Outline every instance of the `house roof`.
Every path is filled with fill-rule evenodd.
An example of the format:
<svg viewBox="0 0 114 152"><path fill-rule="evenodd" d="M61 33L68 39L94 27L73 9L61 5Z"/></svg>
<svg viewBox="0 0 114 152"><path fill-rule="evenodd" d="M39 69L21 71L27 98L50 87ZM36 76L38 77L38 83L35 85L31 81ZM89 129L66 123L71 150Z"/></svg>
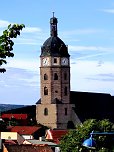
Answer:
<svg viewBox="0 0 114 152"><path fill-rule="evenodd" d="M47 141L48 140L53 140L55 143L59 144L59 141L61 138L62 137L68 133L68 130L53 130L49 129L48 131L47 129L46 136Z"/></svg>
<svg viewBox="0 0 114 152"><path fill-rule="evenodd" d="M30 144L39 145L47 145L55 147L59 146L57 144L52 142L46 141L33 140L27 140Z"/></svg>
<svg viewBox="0 0 114 152"><path fill-rule="evenodd" d="M9 145L13 144L17 144L17 141L15 140L5 140L6 141L3 143L7 144L11 144Z"/></svg>
<svg viewBox="0 0 114 152"><path fill-rule="evenodd" d="M75 105L75 106L74 110L81 122L82 122L88 119L96 119L100 120L104 119L108 119L113 122L114 122L114 109L113 111L114 103L114 97L109 94L105 93L86 92L71 91L70 94L70 99L71 103Z"/></svg>
<svg viewBox="0 0 114 152"><path fill-rule="evenodd" d="M11 128L10 131L12 132L16 132L21 135L32 135L33 134L41 128L42 127L32 126L15 126Z"/></svg>
<svg viewBox="0 0 114 152"><path fill-rule="evenodd" d="M27 114L3 114L1 115L2 119L6 119L4 118L10 119L15 118L17 120L21 120L19 119L24 120L26 120L28 116Z"/></svg>
<svg viewBox="0 0 114 152"><path fill-rule="evenodd" d="M11 145L5 144L5 148L6 147L8 152L45 152L43 151L48 152L53 152L51 148L47 146L43 145L45 146L41 146L29 145Z"/></svg>

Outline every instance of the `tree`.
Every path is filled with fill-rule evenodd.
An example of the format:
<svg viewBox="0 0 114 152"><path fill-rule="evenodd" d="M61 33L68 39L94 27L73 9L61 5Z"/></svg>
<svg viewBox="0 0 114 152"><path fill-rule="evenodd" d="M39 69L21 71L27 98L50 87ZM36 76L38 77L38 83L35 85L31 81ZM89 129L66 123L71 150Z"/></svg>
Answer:
<svg viewBox="0 0 114 152"><path fill-rule="evenodd" d="M82 144L84 141L85 140L89 138L92 131L97 132L103 132L105 131L110 132L112 129L112 125L113 125L110 121L106 119L104 120L98 121L95 119L90 119L88 120L87 120L82 124L78 126L76 126L76 129L71 130L70 129L68 134L67 134L61 139L60 143L60 147L62 152L77 152L81 151L82 152L86 152L87 148L83 147ZM98 144L97 150L98 149L99 151L101 147L105 148L105 149L109 148L107 146L107 138L106 136L100 137L102 136L98 137L100 136L96 136L94 137Z"/></svg>
<svg viewBox="0 0 114 152"><path fill-rule="evenodd" d="M0 132L5 131L6 131L7 125L5 121L4 120L0 120Z"/></svg>
<svg viewBox="0 0 114 152"><path fill-rule="evenodd" d="M18 35L20 35L20 31L26 26L23 24L12 24L14 25L9 24L7 29L3 31L3 33L0 37L0 66L7 63L6 58L9 57L13 57L14 55L14 53L12 53L14 43L12 39L15 38L17 38ZM4 72L3 73L7 70L4 68L0 68L0 72Z"/></svg>

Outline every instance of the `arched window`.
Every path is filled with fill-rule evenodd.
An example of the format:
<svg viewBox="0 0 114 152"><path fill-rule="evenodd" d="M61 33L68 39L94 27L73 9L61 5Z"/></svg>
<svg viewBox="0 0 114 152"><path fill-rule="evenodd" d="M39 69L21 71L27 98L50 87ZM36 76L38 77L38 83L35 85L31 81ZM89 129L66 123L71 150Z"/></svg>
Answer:
<svg viewBox="0 0 114 152"><path fill-rule="evenodd" d="M46 74L44 74L44 80L48 80L48 75Z"/></svg>
<svg viewBox="0 0 114 152"><path fill-rule="evenodd" d="M64 80L67 80L67 73L64 73Z"/></svg>
<svg viewBox="0 0 114 152"><path fill-rule="evenodd" d="M58 80L58 76L57 73L54 73L54 80Z"/></svg>
<svg viewBox="0 0 114 152"><path fill-rule="evenodd" d="M48 88L46 87L44 87L44 95L48 95Z"/></svg>
<svg viewBox="0 0 114 152"><path fill-rule="evenodd" d="M45 116L48 115L48 109L46 107L44 110L44 114Z"/></svg>
<svg viewBox="0 0 114 152"><path fill-rule="evenodd" d="M65 97L67 94L67 87L65 85L64 92Z"/></svg>

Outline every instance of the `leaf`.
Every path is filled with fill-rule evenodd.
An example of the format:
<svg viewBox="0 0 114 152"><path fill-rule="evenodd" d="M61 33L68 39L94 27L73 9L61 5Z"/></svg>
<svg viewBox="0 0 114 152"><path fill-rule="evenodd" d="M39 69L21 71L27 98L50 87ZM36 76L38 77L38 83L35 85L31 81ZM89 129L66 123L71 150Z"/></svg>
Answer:
<svg viewBox="0 0 114 152"><path fill-rule="evenodd" d="M8 30L11 26L11 25L10 23L8 26Z"/></svg>
<svg viewBox="0 0 114 152"><path fill-rule="evenodd" d="M8 31L6 30L2 32L4 33L3 34L7 36L8 35Z"/></svg>
<svg viewBox="0 0 114 152"><path fill-rule="evenodd" d="M6 64L7 63L6 60L2 59L0 59L0 64L1 66L4 62Z"/></svg>
<svg viewBox="0 0 114 152"><path fill-rule="evenodd" d="M2 73L6 72L6 69L4 68L0 68L0 73Z"/></svg>
<svg viewBox="0 0 114 152"><path fill-rule="evenodd" d="M25 28L25 25L23 24L20 25L24 28Z"/></svg>

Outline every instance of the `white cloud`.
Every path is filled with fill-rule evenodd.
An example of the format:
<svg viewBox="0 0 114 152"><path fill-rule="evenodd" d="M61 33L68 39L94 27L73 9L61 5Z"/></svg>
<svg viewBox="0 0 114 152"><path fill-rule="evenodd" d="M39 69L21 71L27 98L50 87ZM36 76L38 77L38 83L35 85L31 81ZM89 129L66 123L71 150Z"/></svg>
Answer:
<svg viewBox="0 0 114 152"><path fill-rule="evenodd" d="M107 52L111 51L114 51L114 48L107 47L97 46L77 46L69 45L68 48L69 46L69 50L74 51L109 51Z"/></svg>
<svg viewBox="0 0 114 152"><path fill-rule="evenodd" d="M31 86L35 87L33 88L38 87L39 84L38 73L37 71L29 71L24 69L14 68L8 68L6 73L3 76L1 73L0 78L0 87L4 89L6 88L10 88L9 87L13 89L18 88L24 88L22 89L29 87L33 87Z"/></svg>
<svg viewBox="0 0 114 152"><path fill-rule="evenodd" d="M23 76L22 74L20 78L20 76L16 76L16 77L18 80L23 82L29 86L39 87L37 86L39 86L39 82L38 73L37 72L33 72L35 73L31 73L33 74L32 77L23 77ZM26 72L27 72L27 71L26 70Z"/></svg>
<svg viewBox="0 0 114 152"><path fill-rule="evenodd" d="M59 32L63 34L61 35L73 35L86 34L93 34L101 32L103 32L103 29L93 29L89 28L91 29L87 28L89 29L79 29L67 31L61 32Z"/></svg>
<svg viewBox="0 0 114 152"><path fill-rule="evenodd" d="M103 12L110 13L114 14L114 9L102 9Z"/></svg>
<svg viewBox="0 0 114 152"><path fill-rule="evenodd" d="M103 66L98 67L97 64L98 66L98 61L93 61L81 60L83 61L79 60L78 60L76 64L71 64L71 68L75 69L75 68L80 72L78 73L82 73L84 75L93 75L104 74L108 73L106 74L110 73L114 73L114 69L113 66L114 68L114 63L109 62L105 62L101 65Z"/></svg>
<svg viewBox="0 0 114 152"><path fill-rule="evenodd" d="M6 27L10 24L12 23L9 22L4 20L0 20L0 28L2 28Z"/></svg>
<svg viewBox="0 0 114 152"><path fill-rule="evenodd" d="M22 59L24 60L18 59L11 59L13 60L9 59L8 62L8 64L3 66L7 68L5 69L10 68L17 68L24 69L32 71L38 71L38 67L41 66L39 64L39 60L31 59L33 60L26 60Z"/></svg>
<svg viewBox="0 0 114 152"><path fill-rule="evenodd" d="M40 43L38 44L38 38L41 39L41 35L42 29L37 27L26 27L25 25L25 29L24 27L22 31L21 32L21 36L20 34L21 37L16 38L18 39L14 39L15 44L23 44L36 45L42 45ZM1 35L5 27L6 29L8 25L11 24L15 24L8 21L2 20L0 20L0 27L1 31L0 29L0 35ZM25 36L25 34L31 34L27 36L26 37L28 38L24 38ZM36 35L33 35L34 34Z"/></svg>
<svg viewBox="0 0 114 152"><path fill-rule="evenodd" d="M0 35L2 35L3 31L3 29L8 27L9 24L12 24L8 21L2 20L0 20Z"/></svg>
<svg viewBox="0 0 114 152"><path fill-rule="evenodd" d="M19 104L35 104L38 99L39 99L39 95L40 91L39 90L39 76L37 71L29 71L25 69L15 68L7 68L7 72L3 74L0 75L0 88L1 96L0 103L7 103L14 104L12 103Z"/></svg>
<svg viewBox="0 0 114 152"><path fill-rule="evenodd" d="M14 40L15 44L18 44L21 45L19 44L23 45L21 44L28 45L41 45L41 43L35 38L30 39L32 38L18 38Z"/></svg>
<svg viewBox="0 0 114 152"><path fill-rule="evenodd" d="M75 64L71 64L71 89L73 90L82 91L99 92L110 93L114 95L114 90L113 88L114 84L114 80L113 82L112 76L114 76L114 63L106 62L101 65L102 66L98 66L97 67L98 63L97 61L89 61L83 60L85 61L77 61L77 63Z"/></svg>
<svg viewBox="0 0 114 152"><path fill-rule="evenodd" d="M77 60L84 59L93 58L94 57L101 56L105 54L109 54L109 52L105 52L107 53L99 53L91 55L85 55L81 57L78 57ZM99 65L101 64L100 62Z"/></svg>
<svg viewBox="0 0 114 152"><path fill-rule="evenodd" d="M25 27L22 32L25 33L32 33L41 32L42 31L41 28L35 27Z"/></svg>
<svg viewBox="0 0 114 152"><path fill-rule="evenodd" d="M21 33L20 37L19 37L16 39L14 39L15 44L21 45L25 44L23 45L37 45L38 46L39 45L40 47L46 38L46 34L42 32L43 31L39 28L33 27L27 28L29 27L25 28L21 31Z"/></svg>

